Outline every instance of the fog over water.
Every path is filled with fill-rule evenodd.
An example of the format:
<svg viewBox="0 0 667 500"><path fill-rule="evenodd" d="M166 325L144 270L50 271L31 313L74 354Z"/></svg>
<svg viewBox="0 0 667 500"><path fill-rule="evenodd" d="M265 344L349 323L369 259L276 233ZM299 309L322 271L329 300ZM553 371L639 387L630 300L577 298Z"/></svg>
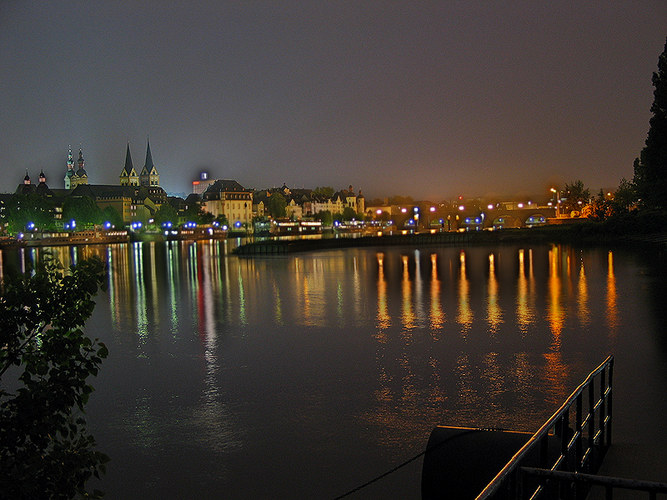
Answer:
<svg viewBox="0 0 667 500"><path fill-rule="evenodd" d="M662 394L667 376L667 316L664 311L665 267L660 250L540 245L480 247L384 247L313 252L277 258L241 259L227 253L234 241L130 244L53 249L65 264L96 253L109 264L108 290L100 294L87 331L107 343L110 353L93 385L97 388L88 407L88 421L101 449L113 458L101 486L109 498L335 498L424 450L433 426L440 424L536 430L595 366L610 353L616 354L614 441L631 444L650 457L664 448L666 439L656 425L667 410ZM419 498L421 459L350 498ZM2 251L2 271L39 259L44 250ZM651 478L652 463L647 457L645 480Z"/></svg>

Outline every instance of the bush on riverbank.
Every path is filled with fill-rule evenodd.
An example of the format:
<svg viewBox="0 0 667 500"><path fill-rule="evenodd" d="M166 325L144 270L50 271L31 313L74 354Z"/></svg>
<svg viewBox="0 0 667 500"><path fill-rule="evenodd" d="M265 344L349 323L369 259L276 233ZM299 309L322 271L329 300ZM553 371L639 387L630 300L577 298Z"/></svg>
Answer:
<svg viewBox="0 0 667 500"><path fill-rule="evenodd" d="M87 381L88 377L97 375L102 359L107 356L107 348L101 343L86 336L82 329L94 308L93 298L104 282L104 264L99 258L81 261L66 275L54 260L45 260L34 274L6 276L2 283L0 302L0 423L0 498L72 498L76 496L99 498L103 493L86 491L85 483L89 478L103 474L108 457L95 450L95 439L87 432L83 411L93 388Z"/></svg>

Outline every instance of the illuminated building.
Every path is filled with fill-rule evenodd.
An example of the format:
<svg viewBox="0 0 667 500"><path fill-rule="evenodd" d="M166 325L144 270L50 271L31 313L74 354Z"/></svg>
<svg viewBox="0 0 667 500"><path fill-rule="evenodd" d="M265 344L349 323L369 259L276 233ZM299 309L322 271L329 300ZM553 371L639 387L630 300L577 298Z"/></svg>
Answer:
<svg viewBox="0 0 667 500"><path fill-rule="evenodd" d="M145 221L152 217L162 204L167 202L167 194L159 185L159 175L153 161L150 146L148 142L145 163L140 175L137 173L132 161L129 144L127 146L125 164L119 177L120 185L90 185L86 182L84 186L80 185L72 187L71 196L86 196L92 198L99 208L103 210L107 207L111 207L117 211L125 224L137 221Z"/></svg>
<svg viewBox="0 0 667 500"><path fill-rule="evenodd" d="M252 216L253 194L252 190L246 189L236 181L232 180L217 180L209 186L202 196L204 209L215 217L223 215L226 217L231 227L238 229L242 226L248 228L252 228Z"/></svg>
<svg viewBox="0 0 667 500"><path fill-rule="evenodd" d="M71 146L68 148L68 157L66 167L67 165L66 173L64 179L64 188L67 190L73 190L78 186L84 184L88 184L88 177L87 172L84 167L85 162L83 156L82 150L80 147L77 164L79 168L75 168Z"/></svg>
<svg viewBox="0 0 667 500"><path fill-rule="evenodd" d="M201 196L210 186L217 181L214 179L209 179L207 172L201 172L199 180L192 181L192 193L196 194Z"/></svg>
<svg viewBox="0 0 667 500"><path fill-rule="evenodd" d="M353 209L355 213L362 214L365 212L365 199L360 189L358 195L355 195L352 184L347 190L343 190L336 194L341 200L343 204L343 209L348 207Z"/></svg>

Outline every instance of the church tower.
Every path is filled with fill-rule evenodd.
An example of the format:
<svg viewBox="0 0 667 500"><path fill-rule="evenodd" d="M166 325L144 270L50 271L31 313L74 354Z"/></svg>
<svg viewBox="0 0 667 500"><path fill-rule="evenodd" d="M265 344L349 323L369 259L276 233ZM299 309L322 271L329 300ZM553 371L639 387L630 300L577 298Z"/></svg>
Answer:
<svg viewBox="0 0 667 500"><path fill-rule="evenodd" d="M140 185L148 187L155 187L159 186L159 175L156 168L153 163L152 156L150 148L150 144L147 139L147 146L146 159L145 164L141 172L140 177Z"/></svg>
<svg viewBox="0 0 667 500"><path fill-rule="evenodd" d="M78 168L70 179L71 190L75 188L79 185L88 184L88 178L87 173L84 167L85 164L81 147L79 151L78 162Z"/></svg>
<svg viewBox="0 0 667 500"><path fill-rule="evenodd" d="M68 153L66 173L64 179L64 188L68 190L73 189L71 179L74 174L75 174L74 163L71 146L69 146Z"/></svg>
<svg viewBox="0 0 667 500"><path fill-rule="evenodd" d="M134 168L132 161L128 142L127 146L126 155L125 165L121 172L119 177L120 185L140 186L139 176Z"/></svg>

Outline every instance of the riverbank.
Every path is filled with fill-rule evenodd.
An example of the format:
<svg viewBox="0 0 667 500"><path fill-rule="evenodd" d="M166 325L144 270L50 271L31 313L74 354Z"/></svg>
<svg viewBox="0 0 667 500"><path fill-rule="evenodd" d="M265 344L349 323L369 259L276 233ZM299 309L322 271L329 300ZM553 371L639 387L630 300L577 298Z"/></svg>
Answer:
<svg viewBox="0 0 667 500"><path fill-rule="evenodd" d="M621 245L641 243L667 245L667 231L645 233L637 232L620 233L616 231L606 230L599 224L588 224L548 226L528 229L506 229L494 231L479 231L403 234L375 236L364 236L353 238L338 238L295 240L267 240L248 243L237 248L232 252L240 257L282 255L298 252L354 247L385 246L467 245L487 245L513 243L560 243L609 244Z"/></svg>

